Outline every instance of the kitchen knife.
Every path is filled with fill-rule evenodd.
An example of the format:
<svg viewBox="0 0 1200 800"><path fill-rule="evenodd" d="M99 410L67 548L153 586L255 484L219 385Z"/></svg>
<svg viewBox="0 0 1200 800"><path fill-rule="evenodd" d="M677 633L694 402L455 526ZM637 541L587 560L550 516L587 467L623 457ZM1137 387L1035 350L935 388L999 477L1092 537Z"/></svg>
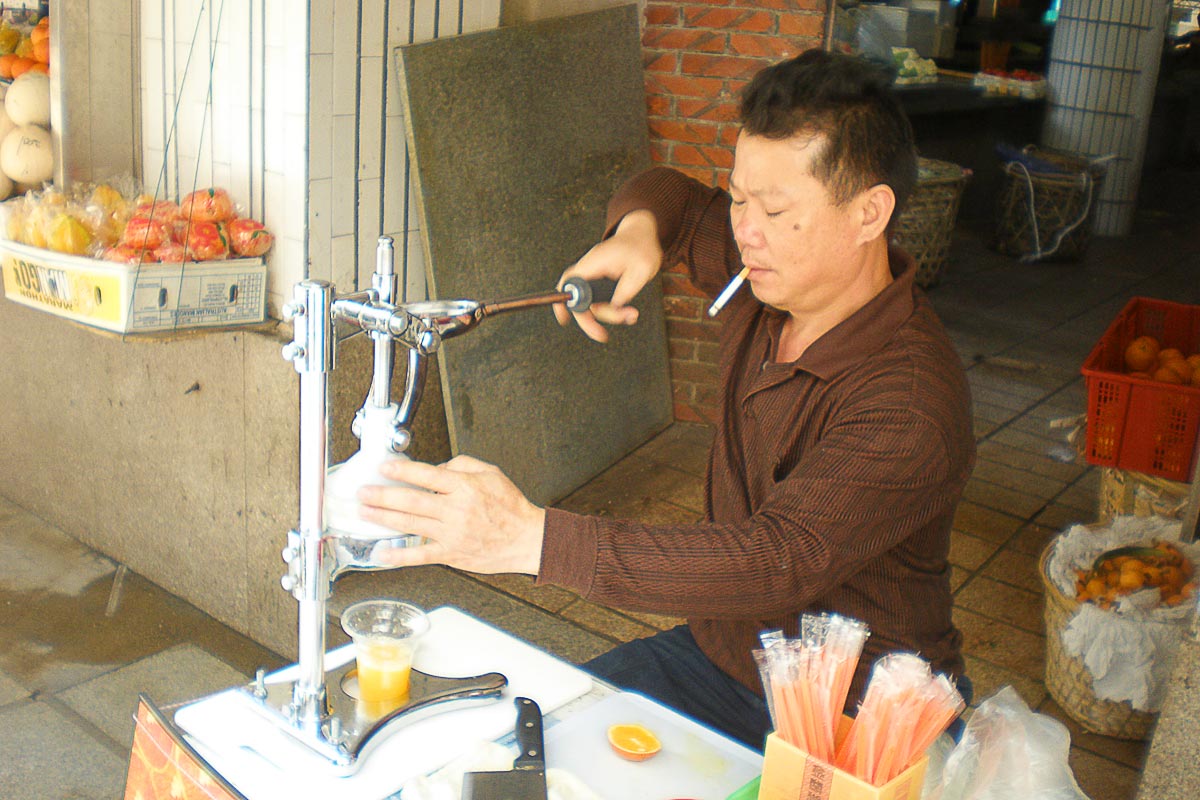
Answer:
<svg viewBox="0 0 1200 800"><path fill-rule="evenodd" d="M464 774L462 800L547 800L542 717L540 709L536 702L528 698L519 697L514 700L517 710L515 729L516 742L520 752L515 760L512 771L483 772Z"/></svg>

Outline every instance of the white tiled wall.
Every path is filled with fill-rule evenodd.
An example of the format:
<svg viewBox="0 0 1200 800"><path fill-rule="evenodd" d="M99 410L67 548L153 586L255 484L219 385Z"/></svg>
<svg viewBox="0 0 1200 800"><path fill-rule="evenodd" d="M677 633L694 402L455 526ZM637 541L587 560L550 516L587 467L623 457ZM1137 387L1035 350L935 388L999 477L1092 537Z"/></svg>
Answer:
<svg viewBox="0 0 1200 800"><path fill-rule="evenodd" d="M397 269L406 269L408 298L425 296L424 264L409 172L403 120L392 51L400 45L497 27L500 14L500 0L463 0L462 4L421 0L365 0L357 4L324 0L311 0L312 34L309 89L310 263L313 276L331 279L340 288L369 286L377 237L388 234L396 241Z"/></svg>
<svg viewBox="0 0 1200 800"><path fill-rule="evenodd" d="M277 236L270 258L272 312L290 296L292 284L306 277L332 280L341 292L369 285L377 238L384 233L397 241L398 269L407 269L409 298L425 295L424 269L409 171L403 121L392 53L398 45L497 27L501 0L462 0L461 4L426 0L308 0L307 5L290 0L140 0L142 152L145 190L172 199L209 185L224 185L247 213L263 221Z"/></svg>
<svg viewBox="0 0 1200 800"><path fill-rule="evenodd" d="M307 17L282 0L140 0L142 153L144 190L175 201L193 190L215 185L227 188L244 213L261 220L276 235L276 245L271 254L271 310L277 313L281 299L290 295L291 285L305 276L307 256Z"/></svg>

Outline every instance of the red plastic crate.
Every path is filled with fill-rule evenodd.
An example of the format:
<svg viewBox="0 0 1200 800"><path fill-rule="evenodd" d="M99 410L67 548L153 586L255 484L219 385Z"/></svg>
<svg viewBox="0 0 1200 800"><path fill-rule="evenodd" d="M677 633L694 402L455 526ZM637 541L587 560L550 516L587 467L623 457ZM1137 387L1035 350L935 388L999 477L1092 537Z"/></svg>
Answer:
<svg viewBox="0 0 1200 800"><path fill-rule="evenodd" d="M1124 352L1131 340L1143 335L1154 336L1163 348L1175 347L1186 356L1200 351L1200 307L1135 296L1119 314L1085 360L1082 370L1088 389L1086 457L1090 463L1151 474L1177 481L1190 481L1200 415L1200 388L1171 384L1125 375Z"/></svg>

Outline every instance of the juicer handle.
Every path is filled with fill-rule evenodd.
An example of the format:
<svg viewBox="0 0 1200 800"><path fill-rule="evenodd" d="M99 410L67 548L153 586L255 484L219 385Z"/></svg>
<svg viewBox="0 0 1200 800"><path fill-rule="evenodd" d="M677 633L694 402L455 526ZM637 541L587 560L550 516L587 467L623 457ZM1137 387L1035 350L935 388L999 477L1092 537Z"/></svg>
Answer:
<svg viewBox="0 0 1200 800"><path fill-rule="evenodd" d="M571 312L582 312L588 310L593 303L611 301L617 283L611 279L599 279L590 282L580 277L573 277L564 282L562 290L573 295L573 299L567 301L566 306Z"/></svg>

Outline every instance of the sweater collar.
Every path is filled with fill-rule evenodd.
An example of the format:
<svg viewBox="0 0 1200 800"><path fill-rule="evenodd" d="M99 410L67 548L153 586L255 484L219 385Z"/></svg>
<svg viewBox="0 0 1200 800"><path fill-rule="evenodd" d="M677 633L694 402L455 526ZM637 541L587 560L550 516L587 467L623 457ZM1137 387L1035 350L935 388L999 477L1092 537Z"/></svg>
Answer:
<svg viewBox="0 0 1200 800"><path fill-rule="evenodd" d="M859 363L882 348L913 313L915 306L913 286L916 272L915 261L906 252L894 247L889 247L888 255L893 281L866 304L811 343L799 359L789 365L775 365L808 372L826 381L846 369ZM771 353L776 350L786 314L776 309L766 308L771 319L768 325Z"/></svg>

